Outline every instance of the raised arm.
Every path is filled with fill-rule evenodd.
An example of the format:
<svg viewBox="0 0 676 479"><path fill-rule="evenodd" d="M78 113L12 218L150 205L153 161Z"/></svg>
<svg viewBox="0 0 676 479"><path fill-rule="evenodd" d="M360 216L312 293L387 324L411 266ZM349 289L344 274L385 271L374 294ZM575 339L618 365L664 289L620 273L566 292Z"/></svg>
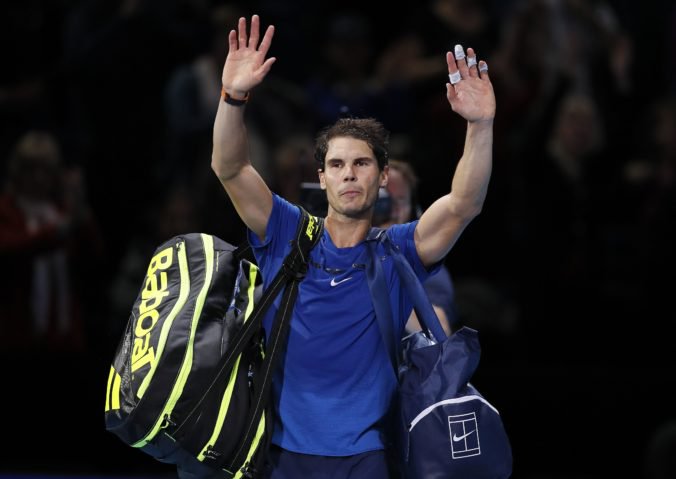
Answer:
<svg viewBox="0 0 676 479"><path fill-rule="evenodd" d="M451 83L447 83L447 98L453 110L467 120L467 130L463 155L458 163L452 180L450 193L436 200L422 215L415 232L416 247L423 264L429 266L443 259L450 250L470 221L480 213L485 199L492 167L493 126L496 104L494 92L487 70L487 65L484 61L476 62L476 54L472 48L468 48L466 57L461 46L457 45L454 53L447 52L446 57Z"/></svg>
<svg viewBox="0 0 676 479"><path fill-rule="evenodd" d="M234 105L225 101L226 97L222 96L216 115L213 134L213 149L211 166L231 199L238 213L247 227L260 237L264 237L268 220L272 209L272 193L250 162L247 133L244 121L244 105ZM273 25L268 27L261 41L260 38L260 18L254 14L251 19L251 28L248 36L246 18L239 18L237 31L231 30L229 36L229 50L222 73L223 93L236 101L246 99L255 86L259 85L270 70L275 58L265 58L270 47L274 31Z"/></svg>

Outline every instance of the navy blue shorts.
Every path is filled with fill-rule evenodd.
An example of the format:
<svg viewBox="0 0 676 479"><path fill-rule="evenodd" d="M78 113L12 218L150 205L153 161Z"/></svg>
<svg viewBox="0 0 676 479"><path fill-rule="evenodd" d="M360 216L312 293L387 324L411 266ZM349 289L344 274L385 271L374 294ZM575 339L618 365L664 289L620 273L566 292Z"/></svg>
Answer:
<svg viewBox="0 0 676 479"><path fill-rule="evenodd" d="M272 445L270 449L268 459L269 463L267 473L262 477L269 479L389 479L387 461L385 451L377 450L350 456L342 456L338 457L328 456L310 455L291 452Z"/></svg>

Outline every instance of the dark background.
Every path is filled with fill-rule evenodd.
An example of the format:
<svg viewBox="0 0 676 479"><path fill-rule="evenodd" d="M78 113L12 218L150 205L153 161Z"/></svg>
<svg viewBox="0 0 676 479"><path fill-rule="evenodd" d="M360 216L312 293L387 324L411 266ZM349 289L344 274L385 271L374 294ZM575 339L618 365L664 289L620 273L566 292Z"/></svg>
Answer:
<svg viewBox="0 0 676 479"><path fill-rule="evenodd" d="M205 107L193 73L218 65L209 79L216 85L228 48L223 36L240 15L260 14L263 25L275 24L277 31L270 54L279 58L268 78L253 93L247 112L254 161L274 191L296 201L301 181L315 181L310 146L315 132L341 115L376 116L392 131L392 154L412 163L420 177L419 203L424 207L448 191L455 163L462 153L465 125L452 112L445 98L444 53L458 43L473 47L489 64L498 102L492 180L484 210L466 231L446 260L454 280L461 321L479 330L484 353L473 383L502 414L514 451L514 478L673 478L676 369L673 344L674 240L676 173L676 10L671 2L592 1L418 2L401 7L382 2L220 2L204 0L70 1L3 1L0 18L0 159L0 181L8 181L6 166L15 142L30 129L48 130L59 140L64 166L82 170L90 212L102 247L91 257L80 251L79 299L82 341L74 343L0 337L5 444L0 450L0 473L122 474L133 475L172 474L172 469L126 446L104 429L103 410L109 366L153 248L174 232L202 230L236 244L244 239L244 228L210 169L211 128L218 94ZM579 167L580 175L564 176L555 159L566 158ZM3 267L3 289L8 290L15 273ZM6 266L14 253L4 245L0 257ZM566 140L574 152L560 154ZM0 317L7 324L18 318Z"/></svg>

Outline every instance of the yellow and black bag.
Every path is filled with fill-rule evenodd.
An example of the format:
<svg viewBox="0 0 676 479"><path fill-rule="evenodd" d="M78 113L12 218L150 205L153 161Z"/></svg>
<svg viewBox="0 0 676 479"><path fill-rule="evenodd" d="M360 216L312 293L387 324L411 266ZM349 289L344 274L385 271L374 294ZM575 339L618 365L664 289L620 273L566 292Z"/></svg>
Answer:
<svg viewBox="0 0 676 479"><path fill-rule="evenodd" d="M127 444L144 452L163 462L175 464L181 478L253 478L261 471L270 442L272 426L270 400L271 372L279 358L286 340L291 312L299 284L306 272L309 252L321 235L323 220L310 215L302 208L302 219L299 225L296 244L267 290L261 292L262 278L248 245L234 246L212 235L195 233L176 236L156 248L110 369L105 405L105 427ZM262 317L283 289L282 303L267 341L262 325Z"/></svg>

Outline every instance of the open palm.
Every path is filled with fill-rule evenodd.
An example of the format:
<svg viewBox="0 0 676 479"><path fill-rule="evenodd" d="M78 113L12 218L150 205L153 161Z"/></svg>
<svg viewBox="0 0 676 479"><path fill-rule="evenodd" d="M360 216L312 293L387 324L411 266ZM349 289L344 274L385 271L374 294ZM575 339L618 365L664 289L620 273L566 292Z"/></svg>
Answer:
<svg viewBox="0 0 676 479"><path fill-rule="evenodd" d="M450 76L460 74L461 79L453 84L447 83L447 97L452 109L469 122L491 120L495 117L496 102L492 84L489 77L486 62L482 61L475 63L476 56L473 48L468 48L466 58L463 53L456 58L453 53L447 52L446 57ZM468 67L468 58L474 58Z"/></svg>
<svg viewBox="0 0 676 479"><path fill-rule="evenodd" d="M260 21L258 15L253 15L251 21L250 34L247 34L246 18L239 18L238 31L232 30L229 35L229 49L222 75L222 83L225 89L230 92L248 92L261 82L268 72L275 61L274 57L266 58L274 33L274 27L269 25L259 45L260 35Z"/></svg>

